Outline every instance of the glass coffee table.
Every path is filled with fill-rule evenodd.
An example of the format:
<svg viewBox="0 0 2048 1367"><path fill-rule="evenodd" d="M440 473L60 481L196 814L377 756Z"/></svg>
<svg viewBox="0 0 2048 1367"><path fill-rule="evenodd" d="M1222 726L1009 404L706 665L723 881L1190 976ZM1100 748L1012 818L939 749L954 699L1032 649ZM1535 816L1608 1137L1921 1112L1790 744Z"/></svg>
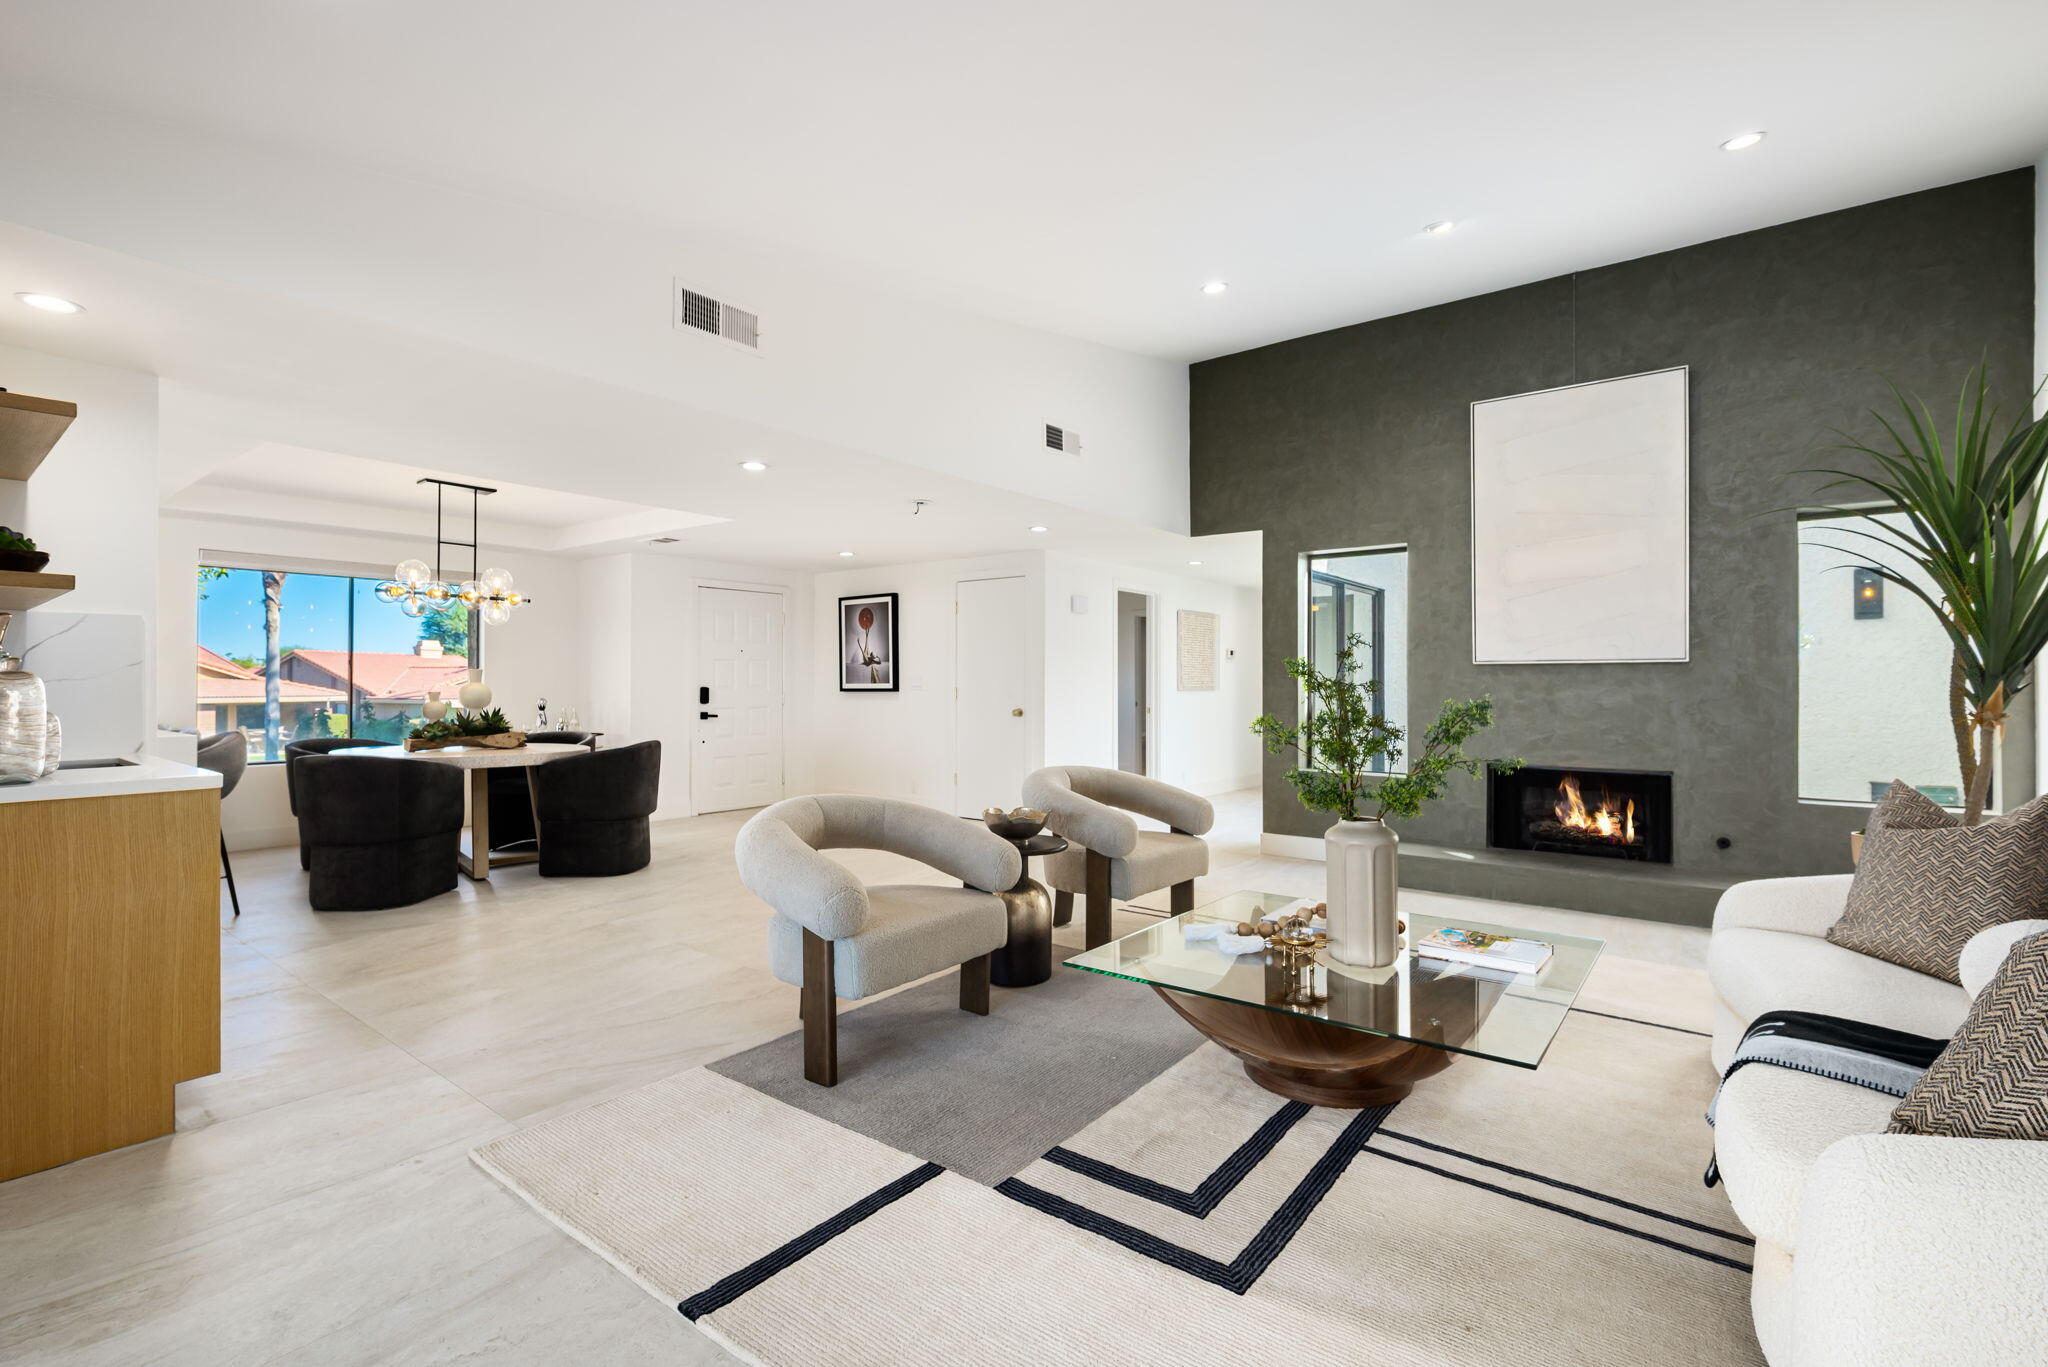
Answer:
<svg viewBox="0 0 2048 1367"><path fill-rule="evenodd" d="M1240 1058L1251 1081L1283 1097L1319 1106L1358 1108L1388 1104L1408 1095L1416 1082L1443 1070L1460 1054L1531 1069L1539 1065L1604 947L1604 941L1466 920L1406 914L1401 957L1383 968L1361 968L1330 961L1324 952L1307 968L1277 949L1227 955L1211 940L1187 940L1186 928L1212 922L1232 927L1299 903L1298 897L1242 891L1069 958L1064 966L1148 985L1193 1027ZM1452 964L1417 955L1406 947L1417 937L1450 925L1548 942L1555 952L1544 968L1533 974Z"/></svg>

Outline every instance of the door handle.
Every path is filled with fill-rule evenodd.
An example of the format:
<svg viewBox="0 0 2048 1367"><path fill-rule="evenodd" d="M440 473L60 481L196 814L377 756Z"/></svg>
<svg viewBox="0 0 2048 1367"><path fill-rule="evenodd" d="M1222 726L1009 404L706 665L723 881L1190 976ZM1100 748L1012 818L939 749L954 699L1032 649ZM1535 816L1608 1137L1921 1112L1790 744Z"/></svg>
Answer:
<svg viewBox="0 0 2048 1367"><path fill-rule="evenodd" d="M707 711L700 711L700 719L713 719L717 718L719 714L712 713Z"/></svg>
<svg viewBox="0 0 2048 1367"><path fill-rule="evenodd" d="M1014 717L1022 717L1025 715L1023 708L1013 708L1010 714Z"/></svg>

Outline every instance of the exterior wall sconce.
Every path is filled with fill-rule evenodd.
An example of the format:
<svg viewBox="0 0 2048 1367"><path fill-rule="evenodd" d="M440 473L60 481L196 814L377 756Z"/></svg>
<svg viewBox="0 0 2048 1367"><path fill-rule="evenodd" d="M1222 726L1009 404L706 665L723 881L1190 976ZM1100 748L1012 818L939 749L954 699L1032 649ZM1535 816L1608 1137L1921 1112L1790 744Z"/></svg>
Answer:
<svg viewBox="0 0 2048 1367"><path fill-rule="evenodd" d="M1852 571L1853 617L1858 620L1882 619L1884 615L1884 579L1873 570L1858 568Z"/></svg>

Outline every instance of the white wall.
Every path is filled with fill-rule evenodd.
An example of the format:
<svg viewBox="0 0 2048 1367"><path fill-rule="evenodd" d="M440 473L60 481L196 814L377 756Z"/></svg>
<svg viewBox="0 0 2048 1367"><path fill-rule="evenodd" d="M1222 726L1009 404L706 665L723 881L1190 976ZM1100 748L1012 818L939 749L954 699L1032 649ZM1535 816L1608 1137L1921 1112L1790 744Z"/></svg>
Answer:
<svg viewBox="0 0 2048 1367"><path fill-rule="evenodd" d="M698 586L781 590L785 601L785 796L814 791L810 680L813 674L811 574L643 552L583 560L577 566L581 620L571 639L578 641L591 676L589 708L581 714L585 728L605 731L605 746L658 739L664 747L658 820L693 814L690 774L698 721L697 688L706 681L696 666Z"/></svg>
<svg viewBox="0 0 2048 1367"><path fill-rule="evenodd" d="M811 689L816 791L893 797L951 811L954 807L954 704L955 584L962 580L1017 576L1026 578L1028 599L1034 606L1043 602L1044 555L1020 551L984 558L856 568L816 576L811 626L815 662ZM835 668L838 597L887 592L898 593L900 680L898 692L839 692ZM1027 730L1026 772L1046 762L1045 734L1052 724L1045 682L1044 628L1034 617L1016 625L1028 642L1025 714L1043 721ZM1113 621L1113 600L1101 610Z"/></svg>
<svg viewBox="0 0 2048 1367"><path fill-rule="evenodd" d="M887 288L830 276L788 257L677 233L642 231L601 216L577 217L371 171L348 162L274 153L91 107L0 95L0 167L12 222L345 314L680 402L736 419L1179 532L1188 529L1187 366L973 315ZM672 278L762 313L762 349L757 356L670 326L669 293ZM577 454L592 492L631 473L601 444ZM1042 428L1050 421L1082 433L1085 453L1047 451ZM118 195L78 193L79 180L122 187Z"/></svg>
<svg viewBox="0 0 2048 1367"><path fill-rule="evenodd" d="M142 372L86 363L24 349L0 346L0 389L77 403L79 414L30 481L0 480L0 522L27 534L52 556L47 571L75 575L77 589L47 604L50 612L137 614L144 619L146 643L153 638L157 608L155 588L157 532L158 388L156 377ZM128 728L147 736L155 704L150 694L154 675L147 663ZM86 730L73 717L72 734Z"/></svg>
<svg viewBox="0 0 2048 1367"><path fill-rule="evenodd" d="M157 524L157 557L151 572L157 624L157 720L175 730L195 725L194 649L197 637L196 565L216 558L270 562L277 567L384 576L401 559L421 554L422 546L414 539L166 513ZM551 718L573 705L586 728L593 724L594 700L583 654L573 647L581 637L582 598L574 561L536 552L487 545L483 559L511 570L519 588L533 599L505 627L485 627L485 680L494 690L494 701L516 725L529 724L537 699L547 697ZM287 805L281 765L252 765L235 793L223 805L223 830L232 849L294 843L297 833Z"/></svg>
<svg viewBox="0 0 2048 1367"><path fill-rule="evenodd" d="M1260 749L1248 726L1260 709L1260 591L1060 554L1046 556L1046 763L1117 767L1117 593L1123 591L1153 595L1150 673L1153 699L1151 772L1153 777L1207 795L1257 786ZM1177 687L1177 612L1186 609L1218 615L1218 686L1214 691L1184 692ZM1076 595L1087 598L1086 612L1072 611Z"/></svg>

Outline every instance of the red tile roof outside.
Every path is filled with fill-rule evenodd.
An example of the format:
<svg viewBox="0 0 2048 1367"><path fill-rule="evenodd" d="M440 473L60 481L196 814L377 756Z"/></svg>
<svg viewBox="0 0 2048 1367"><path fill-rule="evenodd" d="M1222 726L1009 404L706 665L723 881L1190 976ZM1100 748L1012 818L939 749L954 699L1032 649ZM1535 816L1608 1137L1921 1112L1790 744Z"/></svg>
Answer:
<svg viewBox="0 0 2048 1367"><path fill-rule="evenodd" d="M451 700L469 668L465 659L459 656L421 656L409 653L357 653L354 657L354 685L367 701L422 701L429 690L438 690ZM342 680L349 678L350 658L346 651L302 650L291 652Z"/></svg>
<svg viewBox="0 0 2048 1367"><path fill-rule="evenodd" d="M230 679L246 679L261 678L260 672L241 665L201 645L197 647L197 667L203 672Z"/></svg>
<svg viewBox="0 0 2048 1367"><path fill-rule="evenodd" d="M202 677L199 683L197 702L202 705L217 704L263 703L265 679L260 676L247 678L222 678ZM345 704L346 695L343 690L285 679L280 681L279 693L280 703L306 703L329 702L339 705Z"/></svg>

